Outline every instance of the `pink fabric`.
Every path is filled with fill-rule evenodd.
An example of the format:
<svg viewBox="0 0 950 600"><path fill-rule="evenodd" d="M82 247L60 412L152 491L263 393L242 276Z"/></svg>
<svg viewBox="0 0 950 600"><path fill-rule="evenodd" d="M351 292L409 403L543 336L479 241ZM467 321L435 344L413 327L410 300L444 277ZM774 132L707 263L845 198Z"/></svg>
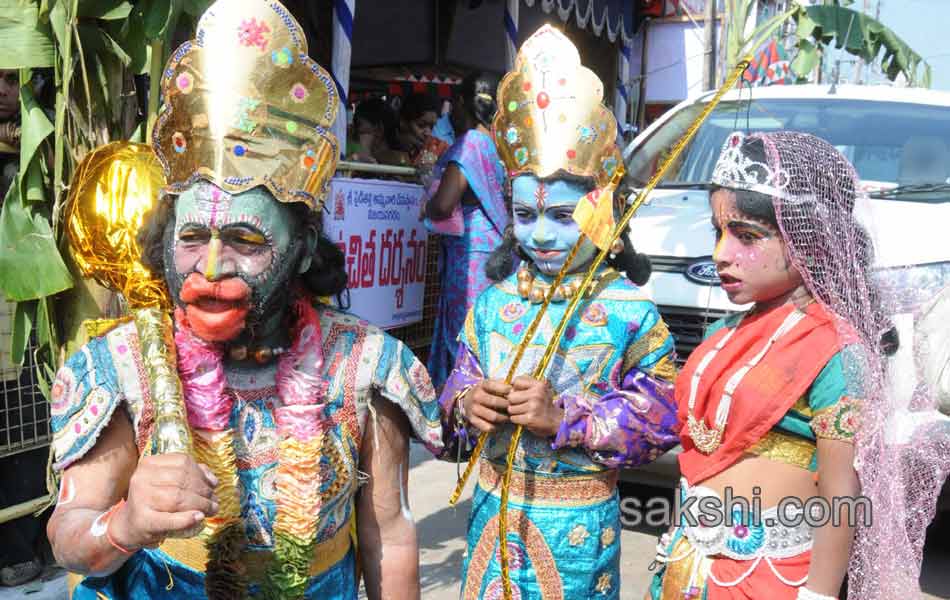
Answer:
<svg viewBox="0 0 950 600"><path fill-rule="evenodd" d="M325 385L320 374L323 366L322 335L318 315L308 299L301 298L296 301L293 307L296 318L292 333L294 341L290 349L279 358L276 380L277 386L283 405L293 405L322 404L325 397Z"/></svg>
<svg viewBox="0 0 950 600"><path fill-rule="evenodd" d="M193 334L184 312L177 308L175 315L178 326L175 333L175 340L178 358L178 370L181 380L189 423L193 428L220 431L228 428L233 399L225 393L226 379L223 364L223 348L220 344L205 342Z"/></svg>
<svg viewBox="0 0 950 600"><path fill-rule="evenodd" d="M454 209L451 215L444 219L435 220L428 218L425 219L425 223L428 229L433 232L441 235L460 236L464 234L465 230L465 226L460 202ZM439 189L441 184L441 178L435 178L427 188L424 200L424 205L437 195Z"/></svg>
<svg viewBox="0 0 950 600"><path fill-rule="evenodd" d="M322 432L325 421L324 406L317 404L312 405L289 405L276 408L274 412L278 433L283 438L291 437L303 442L308 442Z"/></svg>

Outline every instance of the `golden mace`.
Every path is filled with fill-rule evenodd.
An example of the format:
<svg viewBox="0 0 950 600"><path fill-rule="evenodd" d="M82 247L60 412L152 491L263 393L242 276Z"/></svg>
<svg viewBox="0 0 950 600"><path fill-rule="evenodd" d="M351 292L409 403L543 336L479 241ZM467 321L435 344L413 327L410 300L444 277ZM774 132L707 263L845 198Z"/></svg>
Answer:
<svg viewBox="0 0 950 600"><path fill-rule="evenodd" d="M150 146L127 142L113 142L89 152L77 167L72 179L66 209L66 232L70 252L82 276L93 278L104 286L123 295L128 303L138 332L144 366L147 374L150 394L155 408L155 443L157 453L191 452L191 440L177 368L177 362L170 315L171 303L163 281L141 263L141 251L136 238L145 215L155 208L160 191L165 183L162 167Z"/></svg>

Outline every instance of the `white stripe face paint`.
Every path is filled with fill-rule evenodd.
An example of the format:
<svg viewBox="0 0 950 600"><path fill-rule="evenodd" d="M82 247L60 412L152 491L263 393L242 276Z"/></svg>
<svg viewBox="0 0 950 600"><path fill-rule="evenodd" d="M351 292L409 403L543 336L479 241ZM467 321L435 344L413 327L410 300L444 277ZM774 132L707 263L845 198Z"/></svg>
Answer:
<svg viewBox="0 0 950 600"><path fill-rule="evenodd" d="M76 488L71 478L67 477L64 477L61 486L57 503L60 506L64 506L75 500L76 496Z"/></svg>
<svg viewBox="0 0 950 600"><path fill-rule="evenodd" d="M398 466L398 481L400 496L401 513L404 519L410 522L414 522L412 514L408 505L408 496L405 483L404 482L403 474L404 464L400 463Z"/></svg>

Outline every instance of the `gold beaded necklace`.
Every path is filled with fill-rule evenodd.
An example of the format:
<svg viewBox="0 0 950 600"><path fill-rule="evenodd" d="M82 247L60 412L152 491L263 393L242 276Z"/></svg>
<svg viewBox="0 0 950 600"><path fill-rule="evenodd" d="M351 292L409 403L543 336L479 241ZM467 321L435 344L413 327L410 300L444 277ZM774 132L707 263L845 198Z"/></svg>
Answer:
<svg viewBox="0 0 950 600"><path fill-rule="evenodd" d="M533 269L523 262L518 269L518 295L534 304L541 304L551 288L551 284L539 281ZM562 283L558 286L551 298L551 302L564 302L574 297L581 288L581 283L584 278L584 272L573 275L568 275ZM597 284L610 272L616 272L610 268L595 277L593 283L588 289L592 290L597 289Z"/></svg>

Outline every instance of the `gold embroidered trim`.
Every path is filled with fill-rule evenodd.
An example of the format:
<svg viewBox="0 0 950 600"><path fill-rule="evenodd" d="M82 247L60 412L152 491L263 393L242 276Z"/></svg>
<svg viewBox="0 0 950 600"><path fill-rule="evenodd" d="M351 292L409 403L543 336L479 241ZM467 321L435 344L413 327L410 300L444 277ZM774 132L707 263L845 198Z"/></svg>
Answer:
<svg viewBox="0 0 950 600"><path fill-rule="evenodd" d="M509 540L513 537L520 537L523 542L529 559L533 567L542 598L546 600L564 600L563 585L551 550L537 526L521 511L510 509L508 515L509 530L508 535ZM480 600L479 594L485 575L494 556L499 537L499 524L497 515L488 521L473 550L467 573L463 595L464 600Z"/></svg>
<svg viewBox="0 0 950 600"><path fill-rule="evenodd" d="M606 572L601 574L596 585L595 590L601 594L605 594L609 592L612 586L612 578L611 574Z"/></svg>
<svg viewBox="0 0 950 600"><path fill-rule="evenodd" d="M706 587L706 581L713 563L713 559L692 551L692 547L687 537L681 536L669 552L669 556L673 559L666 564L659 596L659 600L683 600L686 592L693 588L698 592L695 598L702 598L702 592ZM698 565L694 564L699 561Z"/></svg>
<svg viewBox="0 0 950 600"><path fill-rule="evenodd" d="M463 330L466 339L471 349L476 357L480 356L478 340L475 327L475 308L473 307L467 313Z"/></svg>
<svg viewBox="0 0 950 600"><path fill-rule="evenodd" d="M797 436L774 430L770 431L745 452L773 460L809 469L812 463L816 447L813 441Z"/></svg>
<svg viewBox="0 0 950 600"><path fill-rule="evenodd" d="M808 402L807 396L801 396L796 402L790 410L799 413L807 418L811 418L814 414Z"/></svg>
<svg viewBox="0 0 950 600"><path fill-rule="evenodd" d="M323 573L344 558L351 545L350 524L345 524L333 536L315 546L310 563L310 573L312 577ZM198 537L184 539L170 538L165 540L159 548L163 552L176 561L200 573L204 573L208 558L207 546L203 540ZM263 581L268 566L271 562L272 552L264 551L245 551L241 562L245 566L248 579L253 582Z"/></svg>
<svg viewBox="0 0 950 600"><path fill-rule="evenodd" d="M650 354L662 348L670 337L670 333L667 326L663 320L659 319L648 331L630 345L625 351L622 368L625 373L632 368L637 367L644 358Z"/></svg>
<svg viewBox="0 0 950 600"><path fill-rule="evenodd" d="M606 548L613 544L616 538L616 534L615 530L611 527L607 527L602 531L601 536L601 545Z"/></svg>
<svg viewBox="0 0 950 600"><path fill-rule="evenodd" d="M675 382L678 372L676 365L670 357L670 355L665 355L658 362L646 371L647 374L671 382Z"/></svg>
<svg viewBox="0 0 950 600"><path fill-rule="evenodd" d="M611 470L576 476L546 476L517 470L512 473L510 489L510 501L526 504L553 504L561 506L588 506L603 502L611 498L617 487L617 470ZM480 463L479 485L485 490L500 496L504 467L483 459Z"/></svg>
<svg viewBox="0 0 950 600"><path fill-rule="evenodd" d="M585 526L580 523L573 528L568 535L568 540L571 546L578 546L583 545L586 540L589 536L589 532Z"/></svg>
<svg viewBox="0 0 950 600"><path fill-rule="evenodd" d="M85 320L80 324L85 335L85 339L81 340L83 344L87 343L94 338L104 336L120 326L133 320L131 316L126 316L114 319L89 319Z"/></svg>
<svg viewBox="0 0 950 600"><path fill-rule="evenodd" d="M831 406L817 411L811 422L812 429L818 438L846 441L852 441L860 425L860 419L861 401L847 397L843 397L838 402Z"/></svg>

